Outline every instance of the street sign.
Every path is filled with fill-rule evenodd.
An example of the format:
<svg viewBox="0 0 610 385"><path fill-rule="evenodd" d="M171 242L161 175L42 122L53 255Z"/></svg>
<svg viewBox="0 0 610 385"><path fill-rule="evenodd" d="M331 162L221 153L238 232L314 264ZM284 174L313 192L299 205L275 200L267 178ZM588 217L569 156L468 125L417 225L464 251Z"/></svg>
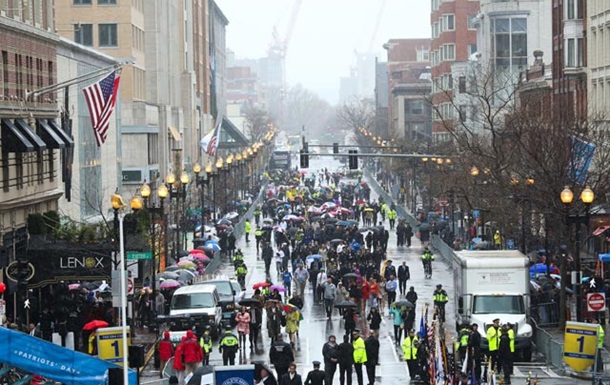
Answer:
<svg viewBox="0 0 610 385"><path fill-rule="evenodd" d="M134 282L132 278L127 278L127 294L129 295L134 294Z"/></svg>
<svg viewBox="0 0 610 385"><path fill-rule="evenodd" d="M568 321L566 324L564 338L564 362L577 372L581 372L588 368L594 364L597 350L597 337L598 329L597 325L585 323Z"/></svg>
<svg viewBox="0 0 610 385"><path fill-rule="evenodd" d="M18 265L18 261L13 261L7 266L6 271L6 276L11 280L16 282L19 278ZM35 269L34 264L28 263L26 267L27 273L25 279L27 281L31 280L35 274Z"/></svg>
<svg viewBox="0 0 610 385"><path fill-rule="evenodd" d="M587 294L587 305L588 311L592 312L596 312L605 311L606 309L605 293L594 292Z"/></svg>
<svg viewBox="0 0 610 385"><path fill-rule="evenodd" d="M478 219L480 216L480 214L479 210L473 210L472 215L474 219Z"/></svg>
<svg viewBox="0 0 610 385"><path fill-rule="evenodd" d="M514 250L515 248L515 243L514 239L507 239L506 242L506 246L508 250Z"/></svg>
<svg viewBox="0 0 610 385"><path fill-rule="evenodd" d="M97 335L98 357L103 360L114 363L122 367L123 359L123 354L128 352L123 352L122 335L122 327L110 327L108 328L101 328L97 330ZM127 331L127 339L128 346L131 345L131 338L129 328Z"/></svg>
<svg viewBox="0 0 610 385"><path fill-rule="evenodd" d="M446 197L442 197L440 198L439 199L439 205L444 207L448 206L448 198Z"/></svg>
<svg viewBox="0 0 610 385"><path fill-rule="evenodd" d="M138 252L128 251L126 254L127 260L143 260L152 259L152 252L148 251L142 252Z"/></svg>

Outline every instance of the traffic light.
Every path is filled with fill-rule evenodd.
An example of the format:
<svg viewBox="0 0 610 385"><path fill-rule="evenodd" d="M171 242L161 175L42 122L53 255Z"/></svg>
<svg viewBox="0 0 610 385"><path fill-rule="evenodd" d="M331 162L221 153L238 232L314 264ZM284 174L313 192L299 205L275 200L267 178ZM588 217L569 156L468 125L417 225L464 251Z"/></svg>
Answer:
<svg viewBox="0 0 610 385"><path fill-rule="evenodd" d="M337 143L333 143L333 152L334 154L338 154L339 152L339 144Z"/></svg>
<svg viewBox="0 0 610 385"><path fill-rule="evenodd" d="M349 169L351 170L355 170L359 168L358 165L358 159L357 155L358 151L356 150L349 150Z"/></svg>
<svg viewBox="0 0 610 385"><path fill-rule="evenodd" d="M309 168L309 156L308 152L304 149L303 149L301 150L300 151L300 168Z"/></svg>
<svg viewBox="0 0 610 385"><path fill-rule="evenodd" d="M303 142L303 150L305 153L309 153L308 146L308 142Z"/></svg>

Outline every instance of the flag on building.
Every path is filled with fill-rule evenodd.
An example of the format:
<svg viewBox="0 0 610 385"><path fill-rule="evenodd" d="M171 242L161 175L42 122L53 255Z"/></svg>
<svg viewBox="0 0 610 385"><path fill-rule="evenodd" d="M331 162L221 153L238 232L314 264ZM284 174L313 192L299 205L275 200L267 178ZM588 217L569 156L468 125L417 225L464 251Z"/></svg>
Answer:
<svg viewBox="0 0 610 385"><path fill-rule="evenodd" d="M215 156L218 145L220 128L223 120L222 115L217 117L216 127L202 138L200 142L200 146L205 153L210 156Z"/></svg>
<svg viewBox="0 0 610 385"><path fill-rule="evenodd" d="M98 147L102 145L106 140L110 123L110 118L114 110L120 81L120 72L116 70L101 80L83 89L84 96L90 113L92 125Z"/></svg>

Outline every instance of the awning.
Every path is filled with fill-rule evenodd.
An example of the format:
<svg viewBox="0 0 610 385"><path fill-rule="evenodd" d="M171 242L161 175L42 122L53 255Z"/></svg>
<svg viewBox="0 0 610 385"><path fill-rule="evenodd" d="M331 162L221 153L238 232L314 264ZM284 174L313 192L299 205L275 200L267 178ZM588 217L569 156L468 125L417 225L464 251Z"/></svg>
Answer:
<svg viewBox="0 0 610 385"><path fill-rule="evenodd" d="M58 134L51 127L47 122L46 119L36 119L37 127L37 133L43 140L46 144L48 149L61 149L65 148L66 144Z"/></svg>
<svg viewBox="0 0 610 385"><path fill-rule="evenodd" d="M39 152L45 151L47 147L45 143L39 136L34 133L29 125L22 119L15 119L15 125L26 138L33 144L36 151Z"/></svg>
<svg viewBox="0 0 610 385"><path fill-rule="evenodd" d="M1 119L1 126L2 151L7 152L13 152L17 153L26 152L31 152L35 151L34 145L29 141L13 123L11 120L5 119Z"/></svg>
<svg viewBox="0 0 610 385"><path fill-rule="evenodd" d="M70 148L74 147L74 142L71 136L62 129L60 124L59 124L53 120L49 119L48 122L49 126L55 131L64 142L66 145L66 147Z"/></svg>
<svg viewBox="0 0 610 385"><path fill-rule="evenodd" d="M175 141L181 141L181 135L179 131L176 127L169 126L168 129L169 132L174 140Z"/></svg>

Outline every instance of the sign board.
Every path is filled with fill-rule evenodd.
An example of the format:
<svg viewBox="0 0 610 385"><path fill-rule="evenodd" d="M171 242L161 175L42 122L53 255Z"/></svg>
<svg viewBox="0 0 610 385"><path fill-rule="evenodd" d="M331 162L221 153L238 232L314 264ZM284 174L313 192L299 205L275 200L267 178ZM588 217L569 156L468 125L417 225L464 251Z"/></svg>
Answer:
<svg viewBox="0 0 610 385"><path fill-rule="evenodd" d="M249 385L254 383L254 365L236 365L234 366L217 366L214 368L215 376L215 380L216 385Z"/></svg>
<svg viewBox="0 0 610 385"><path fill-rule="evenodd" d="M480 213L479 210L473 210L472 215L472 216L474 219L478 219L480 217Z"/></svg>
<svg viewBox="0 0 610 385"><path fill-rule="evenodd" d="M110 327L108 328L102 328L97 330L98 357L103 360L109 362L122 366L123 355L128 353L123 352L122 333L122 327ZM128 328L127 332L128 346L131 345L131 340L130 331Z"/></svg>
<svg viewBox="0 0 610 385"><path fill-rule="evenodd" d="M16 282L19 278L18 269L18 261L13 261L7 266L6 271L6 276L11 280ZM34 265L28 262L27 266L24 268L27 270L27 274L25 280L30 281L34 277L35 273L35 269Z"/></svg>
<svg viewBox="0 0 610 385"><path fill-rule="evenodd" d="M440 206L441 206L445 207L448 206L448 198L446 197L441 197L440 199L439 197L439 202Z"/></svg>
<svg viewBox="0 0 610 385"><path fill-rule="evenodd" d="M506 242L506 246L508 250L514 250L515 248L515 243L514 239L507 239Z"/></svg>
<svg viewBox="0 0 610 385"><path fill-rule="evenodd" d="M122 182L125 183L141 183L143 178L143 170L122 170Z"/></svg>
<svg viewBox="0 0 610 385"><path fill-rule="evenodd" d="M594 324L566 321L564 337L564 362L577 372L581 372L590 367L594 364L597 350L597 340L598 326Z"/></svg>
<svg viewBox="0 0 610 385"><path fill-rule="evenodd" d="M148 251L141 252L127 251L126 256L127 260L143 260L152 259L152 252Z"/></svg>
<svg viewBox="0 0 610 385"><path fill-rule="evenodd" d="M605 311L606 309L605 293L601 292L593 292L587 294L587 305L588 311L592 312L596 312Z"/></svg>

